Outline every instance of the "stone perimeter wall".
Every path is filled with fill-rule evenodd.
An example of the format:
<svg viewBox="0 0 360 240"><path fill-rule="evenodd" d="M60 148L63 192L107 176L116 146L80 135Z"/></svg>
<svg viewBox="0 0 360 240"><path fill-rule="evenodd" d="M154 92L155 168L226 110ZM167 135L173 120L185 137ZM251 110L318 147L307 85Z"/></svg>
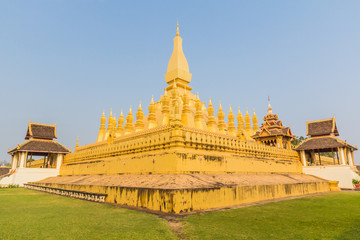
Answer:
<svg viewBox="0 0 360 240"><path fill-rule="evenodd" d="M281 198L287 197L326 192L330 191L329 182L322 182L308 183L286 184L263 185L241 186L232 186L217 188L193 189L181 189L177 190L157 189L102 186L88 185L37 183L32 183L38 186L50 187L58 189L65 189L73 191L78 191L82 192L106 194L105 202L119 204L169 213L175 213L175 214L193 211L198 211L217 208L229 207L241 204Z"/></svg>

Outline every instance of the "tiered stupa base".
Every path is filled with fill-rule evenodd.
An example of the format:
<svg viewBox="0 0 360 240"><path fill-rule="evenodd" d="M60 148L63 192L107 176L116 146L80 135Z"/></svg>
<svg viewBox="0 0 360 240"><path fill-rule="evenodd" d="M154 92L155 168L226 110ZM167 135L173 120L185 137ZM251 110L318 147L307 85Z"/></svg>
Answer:
<svg viewBox="0 0 360 240"><path fill-rule="evenodd" d="M51 192L55 189L59 192L65 193L69 191L75 194L78 193L82 196L87 193L102 195L105 202L158 211L175 214L194 211L199 211L217 208L223 208L242 204L288 197L327 192L331 190L330 182L313 176L301 174L155 174L153 175L100 175L78 176L63 176L48 178L39 182L30 183L30 186L37 186L37 190L46 190Z"/></svg>

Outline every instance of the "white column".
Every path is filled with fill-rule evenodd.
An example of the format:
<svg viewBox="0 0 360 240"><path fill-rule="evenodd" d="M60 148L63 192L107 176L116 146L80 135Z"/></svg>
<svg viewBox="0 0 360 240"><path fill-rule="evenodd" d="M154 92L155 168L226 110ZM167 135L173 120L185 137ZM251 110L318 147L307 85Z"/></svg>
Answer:
<svg viewBox="0 0 360 240"><path fill-rule="evenodd" d="M12 169L16 169L18 160L18 153L15 153L13 157L13 160Z"/></svg>
<svg viewBox="0 0 360 240"><path fill-rule="evenodd" d="M338 148L339 150L339 154L341 165L346 165L345 159L344 150L343 148Z"/></svg>
<svg viewBox="0 0 360 240"><path fill-rule="evenodd" d="M19 168L24 168L25 156L25 152L21 152L20 155L20 163Z"/></svg>
<svg viewBox="0 0 360 240"><path fill-rule="evenodd" d="M303 151L302 149L300 152L300 157L303 164L303 166L307 166L306 158L305 153L304 149Z"/></svg>
<svg viewBox="0 0 360 240"><path fill-rule="evenodd" d="M352 158L352 154L350 150L347 151L349 164L350 166L354 166L353 159Z"/></svg>
<svg viewBox="0 0 360 240"><path fill-rule="evenodd" d="M63 154L59 154L61 153L57 154L57 158L56 169L60 169L62 162L63 158Z"/></svg>

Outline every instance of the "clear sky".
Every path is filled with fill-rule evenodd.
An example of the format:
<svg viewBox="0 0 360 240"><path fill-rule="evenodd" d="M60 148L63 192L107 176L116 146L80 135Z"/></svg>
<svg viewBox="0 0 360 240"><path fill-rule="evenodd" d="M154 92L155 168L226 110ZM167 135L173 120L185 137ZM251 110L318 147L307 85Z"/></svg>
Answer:
<svg viewBox="0 0 360 240"><path fill-rule="evenodd" d="M243 114L247 106L251 111L255 108L260 124L267 108L267 99L270 95L273 110L286 126L290 126L294 135L306 135L306 121L335 117L341 138L354 145L360 145L360 82L360 1L279 1L125 1L57 0L31 1L1 0L0 5L0 79L1 83L0 108L0 161L4 159L11 160L6 150L23 142L29 120L42 123L57 124L58 141L68 147L74 147L78 136L81 146L96 141L102 110L108 115L111 107L118 118L122 107L127 115L130 104L136 108L141 99L145 111L153 95L157 101L166 87L164 75L171 55L176 29L176 21L179 20L184 52L192 75L193 92L199 92L200 100L207 102L210 96L214 104L220 101L227 112L229 103L234 108L241 107ZM360 154L356 152L355 159L359 164Z"/></svg>

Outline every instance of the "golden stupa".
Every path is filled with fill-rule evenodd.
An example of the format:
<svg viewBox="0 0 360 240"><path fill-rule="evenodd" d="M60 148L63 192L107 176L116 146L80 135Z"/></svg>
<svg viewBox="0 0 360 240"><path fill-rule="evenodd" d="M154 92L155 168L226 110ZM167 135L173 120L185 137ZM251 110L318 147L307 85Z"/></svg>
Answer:
<svg viewBox="0 0 360 240"><path fill-rule="evenodd" d="M231 106L226 119L220 102L217 114L210 98L207 105L200 100L199 94L193 94L189 85L192 77L182 47L182 40L177 26L173 52L169 61L165 78L167 85L164 93L156 103L152 97L148 108L149 114L145 117L140 103L136 112L136 122L131 106L125 120L122 110L118 120L112 112L107 120L103 112L100 122L100 129L95 143L83 146L76 146L75 152L66 156L60 170L60 176L28 185L33 187L103 194L103 201L160 211L177 213L224 207L250 202L276 198L328 191L330 187L328 181L302 174L302 167L297 152L293 150L269 146L257 142L251 137L259 131L255 110L252 120L246 108L245 120L239 109L236 117L233 112ZM235 116L237 121L237 128L235 124Z"/></svg>

